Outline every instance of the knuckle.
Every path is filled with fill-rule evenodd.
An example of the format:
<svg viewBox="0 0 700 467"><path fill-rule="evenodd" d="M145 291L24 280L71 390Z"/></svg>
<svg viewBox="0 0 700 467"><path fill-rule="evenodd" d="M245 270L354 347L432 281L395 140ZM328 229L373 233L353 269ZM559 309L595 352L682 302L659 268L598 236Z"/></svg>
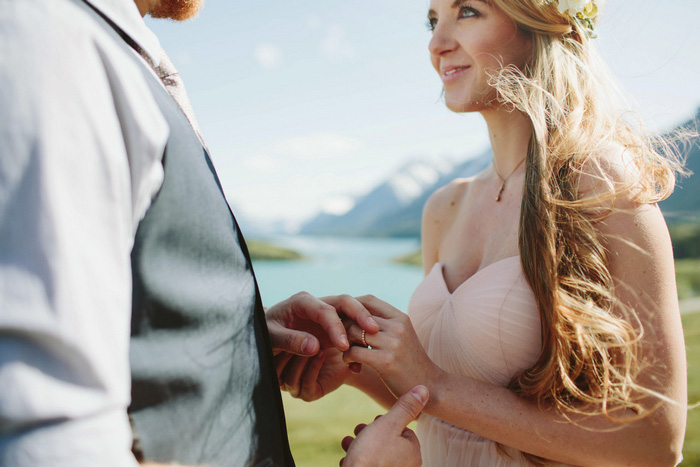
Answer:
<svg viewBox="0 0 700 467"><path fill-rule="evenodd" d="M376 298L374 295L370 294L366 294L359 297L358 296L358 301L363 302L372 302L376 300Z"/></svg>
<svg viewBox="0 0 700 467"><path fill-rule="evenodd" d="M394 351L400 350L403 346L403 344L404 340L400 337L392 336L387 339L387 342L386 347L391 350ZM395 356L395 353L392 352L392 356Z"/></svg>
<svg viewBox="0 0 700 467"><path fill-rule="evenodd" d="M342 305L346 305L352 302L353 299L352 296L351 296L347 294L342 294L338 296L338 299L341 304Z"/></svg>
<svg viewBox="0 0 700 467"><path fill-rule="evenodd" d="M401 410L413 418L415 418L419 411L417 405L417 401L412 397L403 397L399 398L395 404L399 410Z"/></svg>
<svg viewBox="0 0 700 467"><path fill-rule="evenodd" d="M306 291L300 291L293 295L292 298L299 300L307 299L311 297L312 297L312 295Z"/></svg>
<svg viewBox="0 0 700 467"><path fill-rule="evenodd" d="M295 349L296 340L294 335L292 334L288 334L283 338L285 349Z"/></svg>

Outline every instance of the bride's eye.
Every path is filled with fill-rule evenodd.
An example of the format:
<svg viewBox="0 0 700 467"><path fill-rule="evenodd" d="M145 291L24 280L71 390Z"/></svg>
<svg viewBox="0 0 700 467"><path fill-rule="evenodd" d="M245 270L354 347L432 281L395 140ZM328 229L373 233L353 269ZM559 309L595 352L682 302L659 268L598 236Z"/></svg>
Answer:
<svg viewBox="0 0 700 467"><path fill-rule="evenodd" d="M458 17L461 19L462 18L476 17L480 16L480 13L475 9L469 6L461 6L460 9Z"/></svg>
<svg viewBox="0 0 700 467"><path fill-rule="evenodd" d="M429 17L426 23L426 26L429 31L434 31L437 24L437 18L433 17Z"/></svg>

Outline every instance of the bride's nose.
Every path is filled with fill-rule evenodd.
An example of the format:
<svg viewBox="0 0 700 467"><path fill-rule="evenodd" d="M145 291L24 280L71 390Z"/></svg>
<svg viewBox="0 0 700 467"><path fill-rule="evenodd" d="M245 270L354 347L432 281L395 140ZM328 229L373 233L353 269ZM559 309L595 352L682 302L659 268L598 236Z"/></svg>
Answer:
<svg viewBox="0 0 700 467"><path fill-rule="evenodd" d="M457 48L457 43L450 32L450 28L446 25L442 26L438 23L433 31L433 34L428 47L431 55L436 56L440 56L450 52Z"/></svg>

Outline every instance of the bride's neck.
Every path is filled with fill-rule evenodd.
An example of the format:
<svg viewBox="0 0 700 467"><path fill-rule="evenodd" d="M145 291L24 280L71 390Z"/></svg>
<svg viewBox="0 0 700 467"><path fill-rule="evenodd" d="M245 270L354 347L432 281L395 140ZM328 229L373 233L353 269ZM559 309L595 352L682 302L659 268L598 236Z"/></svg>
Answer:
<svg viewBox="0 0 700 467"><path fill-rule="evenodd" d="M532 124L526 115L518 111L493 110L489 112L481 112L487 123L494 162L501 173L509 173L520 164L524 157L526 157L529 143L532 133Z"/></svg>

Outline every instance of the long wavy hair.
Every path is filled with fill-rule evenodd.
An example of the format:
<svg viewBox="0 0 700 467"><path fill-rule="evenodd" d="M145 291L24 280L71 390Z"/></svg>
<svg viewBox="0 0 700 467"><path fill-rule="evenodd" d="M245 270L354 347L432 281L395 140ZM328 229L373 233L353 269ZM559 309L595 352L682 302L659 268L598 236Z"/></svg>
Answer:
<svg viewBox="0 0 700 467"><path fill-rule="evenodd" d="M683 169L674 144L668 138L650 137L622 110L624 101L613 79L595 49L591 30L584 22L559 13L555 2L544 0L489 0L516 23L520 30L532 39L533 49L529 62L521 69L509 66L493 72L490 81L496 91L498 104L529 116L533 128L527 156L519 228L519 248L524 273L534 293L541 316L542 354L532 367L512 377L510 388L521 396L556 408L572 420L571 414L602 414L620 424L643 416L651 411L650 404L640 404L646 397L663 397L635 382L645 363L639 357L643 329L636 315L642 310L631 310L616 299L604 240L595 225L613 210L615 196L631 191L638 202L653 203L668 197L674 188L674 173ZM623 148L632 168L622 181L612 179L599 156L611 144ZM580 190L581 174L600 182L589 194ZM619 409L632 409L635 416L620 416ZM528 459L536 463L543 460L527 454Z"/></svg>

